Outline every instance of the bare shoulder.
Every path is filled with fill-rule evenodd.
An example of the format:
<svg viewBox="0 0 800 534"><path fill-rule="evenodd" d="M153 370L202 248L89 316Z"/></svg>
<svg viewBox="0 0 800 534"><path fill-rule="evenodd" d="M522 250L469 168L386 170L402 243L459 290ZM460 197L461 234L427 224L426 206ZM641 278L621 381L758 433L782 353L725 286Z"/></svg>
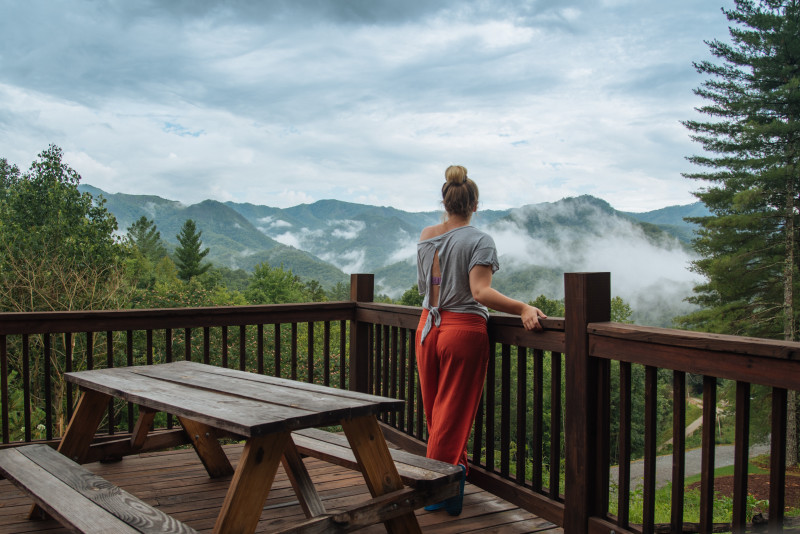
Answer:
<svg viewBox="0 0 800 534"><path fill-rule="evenodd" d="M444 233L444 225L442 224L435 225L429 226L423 229L420 238L420 242L435 237Z"/></svg>

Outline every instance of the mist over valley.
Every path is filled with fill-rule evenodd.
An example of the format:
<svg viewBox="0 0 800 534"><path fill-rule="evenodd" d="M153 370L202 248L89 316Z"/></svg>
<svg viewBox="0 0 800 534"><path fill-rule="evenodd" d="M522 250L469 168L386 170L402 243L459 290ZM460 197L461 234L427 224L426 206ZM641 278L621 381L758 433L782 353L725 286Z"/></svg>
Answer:
<svg viewBox="0 0 800 534"><path fill-rule="evenodd" d="M552 299L563 299L563 272L611 271L612 295L622 297L634 310L633 320L639 324L670 326L673 317L687 313L694 308L684 301L700 278L688 269L695 255L689 244L695 228L683 218L708 214L702 203L669 207L644 213L626 213L615 210L606 202L593 196L581 196L507 210L479 210L471 224L491 234L497 246L501 267L493 279L493 286L517 299L529 301L542 294ZM423 227L441 221L442 212L406 212L392 208L328 200L283 209L260 205L207 200L190 206L155 196L108 193L86 184L79 188L106 199L106 208L116 216L121 234L142 215L154 221L169 248L177 244L176 236L185 219L193 219L202 233L203 246L211 248L207 259L216 265L249 271L262 262L288 269L304 279L316 279L326 288L348 281L351 273L366 272L375 273L376 292L396 299L416 283L416 243Z"/></svg>

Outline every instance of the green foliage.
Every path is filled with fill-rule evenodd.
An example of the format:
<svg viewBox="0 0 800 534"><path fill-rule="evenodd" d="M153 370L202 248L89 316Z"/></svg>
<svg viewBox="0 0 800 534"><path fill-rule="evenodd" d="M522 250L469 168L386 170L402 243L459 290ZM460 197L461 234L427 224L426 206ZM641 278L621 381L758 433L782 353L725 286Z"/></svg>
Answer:
<svg viewBox="0 0 800 534"><path fill-rule="evenodd" d="M119 306L123 293L122 272L124 249L115 237L116 219L104 208L104 201L79 192L80 175L63 161L61 149L51 144L24 174L4 159L0 159L0 310L25 311L100 309Z"/></svg>
<svg viewBox="0 0 800 534"><path fill-rule="evenodd" d="M154 222L143 216L127 228L127 237L130 243L134 246L150 261L154 263L167 255L167 251Z"/></svg>
<svg viewBox="0 0 800 534"><path fill-rule="evenodd" d="M178 276L183 280L187 281L193 277L205 273L212 265L208 263L202 265L202 260L207 256L210 250L209 247L201 251L202 245L201 238L202 232L197 230L195 223L192 219L187 219L182 227L180 233L176 236L179 244L175 252L175 256L178 264Z"/></svg>
<svg viewBox="0 0 800 534"><path fill-rule="evenodd" d="M245 292L245 297L250 304L265 304L311 302L312 298L307 286L290 270L284 270L282 266L274 268L264 262L256 267L252 278Z"/></svg>
<svg viewBox="0 0 800 534"><path fill-rule="evenodd" d="M730 28L731 44L715 40L707 44L719 63L705 61L695 64L697 71L711 78L694 92L708 102L698 110L710 117L708 121L685 121L685 125L708 154L688 158L707 171L685 174L690 178L703 181L706 185L694 194L711 210L711 215L689 219L702 227L693 246L702 257L692 267L707 280L696 287L691 301L701 306L702 310L680 319L683 326L704 331L796 340L798 306L796 297L799 190L800 138L800 3L771 0L736 0L734 10L722 10L734 25Z"/></svg>
<svg viewBox="0 0 800 534"><path fill-rule="evenodd" d="M544 295L539 295L535 300L530 302L531 305L540 309L543 313L549 317L564 317L565 313L565 309L564 300L549 299Z"/></svg>
<svg viewBox="0 0 800 534"><path fill-rule="evenodd" d="M327 293L327 300L332 301L350 301L350 287L349 283L337 282Z"/></svg>
<svg viewBox="0 0 800 534"><path fill-rule="evenodd" d="M416 283L414 285L403 293L398 302L398 304L404 305L411 306L421 307L424 299L420 294Z"/></svg>

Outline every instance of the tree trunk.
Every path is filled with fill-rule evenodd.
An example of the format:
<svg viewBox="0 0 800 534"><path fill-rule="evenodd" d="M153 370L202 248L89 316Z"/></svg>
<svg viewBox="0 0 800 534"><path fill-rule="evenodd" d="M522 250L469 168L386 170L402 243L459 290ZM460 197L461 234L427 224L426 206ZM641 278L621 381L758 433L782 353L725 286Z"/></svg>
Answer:
<svg viewBox="0 0 800 534"><path fill-rule="evenodd" d="M784 339L788 341L797 341L797 336L793 297L795 265L795 248L796 244L795 227L795 196L794 178L789 171L786 182L786 212L785 225L786 247L783 282L784 286ZM796 465L798 460L797 403L796 392L789 390L787 402L787 428L786 459L788 465ZM792 169L791 164L788 169Z"/></svg>

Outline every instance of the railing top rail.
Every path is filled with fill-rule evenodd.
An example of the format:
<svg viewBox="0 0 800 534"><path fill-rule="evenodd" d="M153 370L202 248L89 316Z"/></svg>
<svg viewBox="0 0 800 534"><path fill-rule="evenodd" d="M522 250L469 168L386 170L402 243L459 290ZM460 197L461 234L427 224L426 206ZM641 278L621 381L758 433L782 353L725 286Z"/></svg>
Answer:
<svg viewBox="0 0 800 534"><path fill-rule="evenodd" d="M642 326L609 322L590 323L587 329L589 334L598 336L670 346L739 354L745 354L753 356L800 361L800 342L787 341L699 332L665 328Z"/></svg>
<svg viewBox="0 0 800 534"><path fill-rule="evenodd" d="M709 376L792 390L800 390L800 343L675 330L671 329L636 326L610 323L588 323L589 355L596 357Z"/></svg>
<svg viewBox="0 0 800 534"><path fill-rule="evenodd" d="M355 302L326 302L320 303L278 304L251 306L234 306L148 309L35 312L16 312L0 313L0 334L23 334L152 329L242 325L352 319L355 311Z"/></svg>

